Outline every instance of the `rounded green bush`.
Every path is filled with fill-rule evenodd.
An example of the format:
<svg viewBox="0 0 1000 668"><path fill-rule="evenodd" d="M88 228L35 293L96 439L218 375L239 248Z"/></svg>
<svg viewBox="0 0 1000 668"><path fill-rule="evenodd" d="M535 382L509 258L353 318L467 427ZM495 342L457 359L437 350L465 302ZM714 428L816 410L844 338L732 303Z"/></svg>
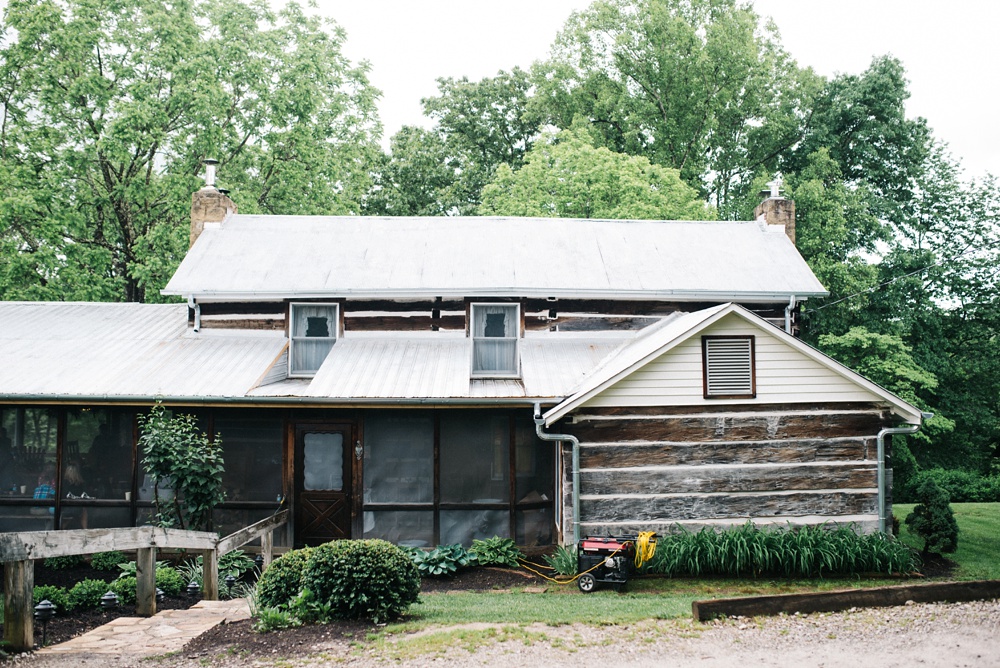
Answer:
<svg viewBox="0 0 1000 668"><path fill-rule="evenodd" d="M94 579L86 579L76 583L68 592L70 609L76 609L85 610L95 608L99 606L101 597L108 591L109 587L108 583L102 580Z"/></svg>
<svg viewBox="0 0 1000 668"><path fill-rule="evenodd" d="M33 599L34 605L38 605L42 600L47 600L56 606L56 614L60 615L64 614L72 609L69 596L69 592L64 588L52 585L43 585L34 587L33 592Z"/></svg>
<svg viewBox="0 0 1000 668"><path fill-rule="evenodd" d="M112 582L108 585L108 589L118 595L120 604L127 605L132 605L136 603L136 597L137 579L133 576L124 576Z"/></svg>
<svg viewBox="0 0 1000 668"><path fill-rule="evenodd" d="M166 596L178 596L186 586L184 579L179 572L172 568L168 567L156 569L155 579L157 588L161 589Z"/></svg>
<svg viewBox="0 0 1000 668"><path fill-rule="evenodd" d="M313 548L306 548L292 550L274 560L262 573L257 584L257 594L260 607L273 608L287 606L290 601L299 594L302 588L302 577L304 568Z"/></svg>
<svg viewBox="0 0 1000 668"><path fill-rule="evenodd" d="M324 544L314 549L306 564L302 577L302 586L309 590L319 604L329 606L330 617L347 619L369 619L380 622L397 617L418 599L420 588L419 571L407 554L387 541L376 540L343 540Z"/></svg>

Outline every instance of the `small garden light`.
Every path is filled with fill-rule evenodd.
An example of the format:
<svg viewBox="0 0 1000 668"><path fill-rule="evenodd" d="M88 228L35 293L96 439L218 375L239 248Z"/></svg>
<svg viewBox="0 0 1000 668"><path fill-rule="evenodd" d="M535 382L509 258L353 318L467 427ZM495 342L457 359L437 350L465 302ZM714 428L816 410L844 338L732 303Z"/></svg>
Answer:
<svg viewBox="0 0 1000 668"><path fill-rule="evenodd" d="M103 595L100 600L100 604L103 610L111 610L117 608L119 605L119 598L117 594L112 591L109 591Z"/></svg>
<svg viewBox="0 0 1000 668"><path fill-rule="evenodd" d="M230 599L234 597L233 590L237 580L231 573L224 578L224 582Z"/></svg>
<svg viewBox="0 0 1000 668"><path fill-rule="evenodd" d="M263 554L258 553L254 559L254 563L258 572L263 570L264 563Z"/></svg>
<svg viewBox="0 0 1000 668"><path fill-rule="evenodd" d="M199 596L201 591L201 587L196 581L192 580L186 588L187 595L193 597Z"/></svg>
<svg viewBox="0 0 1000 668"><path fill-rule="evenodd" d="M156 588L155 597L157 602L158 602L162 603L164 599L165 595L162 589L158 588Z"/></svg>
<svg viewBox="0 0 1000 668"><path fill-rule="evenodd" d="M47 624L54 616L56 612L56 606L48 600L42 600L34 609L34 618L42 624L43 635L42 642L42 646L46 645Z"/></svg>

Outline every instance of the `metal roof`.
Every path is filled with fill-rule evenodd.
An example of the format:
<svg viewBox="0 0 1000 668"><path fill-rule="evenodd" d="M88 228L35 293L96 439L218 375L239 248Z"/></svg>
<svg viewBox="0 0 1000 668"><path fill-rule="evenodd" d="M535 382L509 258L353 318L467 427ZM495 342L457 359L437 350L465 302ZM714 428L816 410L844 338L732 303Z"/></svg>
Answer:
<svg viewBox="0 0 1000 668"><path fill-rule="evenodd" d="M459 332L351 334L339 339L314 379L284 379L266 385L267 379L282 378L287 340L281 332L222 330L189 331L186 305L161 305L51 302L41 303L0 302L0 400L70 400L93 401L215 399L263 401L292 398L323 403L360 402L367 400L491 402L532 398L555 398L565 396L614 349L637 336L634 332L594 333L531 332L520 342L522 376L518 379L470 379L472 342Z"/></svg>
<svg viewBox="0 0 1000 668"><path fill-rule="evenodd" d="M827 294L781 228L758 222L625 221L539 218L449 217L406 218L232 215L220 224L208 224L163 292L206 300L317 297L399 298L484 296L751 301L787 301L791 295L803 298Z"/></svg>
<svg viewBox="0 0 1000 668"><path fill-rule="evenodd" d="M113 400L124 397L232 397L244 395L284 348L285 338L279 333L244 332L222 336L217 332L195 334L187 330L187 306L96 303L34 303L0 302L0 399L24 397L75 397Z"/></svg>

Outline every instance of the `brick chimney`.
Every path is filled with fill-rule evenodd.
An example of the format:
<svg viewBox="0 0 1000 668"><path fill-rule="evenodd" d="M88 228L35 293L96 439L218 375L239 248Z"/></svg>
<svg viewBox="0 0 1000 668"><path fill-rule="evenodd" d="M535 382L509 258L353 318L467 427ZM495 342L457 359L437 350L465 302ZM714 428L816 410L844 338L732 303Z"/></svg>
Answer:
<svg viewBox="0 0 1000 668"><path fill-rule="evenodd" d="M761 196L766 198L754 210L755 219L762 219L769 225L781 226L794 245L795 241L795 206L794 201L783 198L780 194L781 181L777 178L769 184L770 190L761 192Z"/></svg>
<svg viewBox="0 0 1000 668"><path fill-rule="evenodd" d="M205 159L206 168L205 185L192 195L190 236L190 243L192 247L203 230L206 223L221 223L228 215L237 213L237 206L227 195L225 191L221 191L215 187L215 172L218 161L213 159Z"/></svg>

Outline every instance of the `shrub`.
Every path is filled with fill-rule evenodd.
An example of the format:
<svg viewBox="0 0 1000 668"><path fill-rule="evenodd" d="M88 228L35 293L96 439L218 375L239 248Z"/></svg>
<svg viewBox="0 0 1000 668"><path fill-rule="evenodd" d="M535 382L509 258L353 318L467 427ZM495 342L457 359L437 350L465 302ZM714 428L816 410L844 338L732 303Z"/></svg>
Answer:
<svg viewBox="0 0 1000 668"><path fill-rule="evenodd" d="M520 560L524 558L524 554L518 549L512 539L495 536L485 540L477 539L473 541L470 551L476 558L479 565L497 565L518 568Z"/></svg>
<svg viewBox="0 0 1000 668"><path fill-rule="evenodd" d="M740 527L717 532L706 528L696 533L683 531L658 538L655 555L645 571L669 576L682 575L704 575L745 576L773 575L807 577L835 574L855 574L867 572L913 572L917 564L912 551L902 543L880 533L859 535L847 527L830 528L825 526L761 530L749 522Z"/></svg>
<svg viewBox="0 0 1000 668"><path fill-rule="evenodd" d="M87 562L83 555L68 555L64 556L46 558L43 563L46 568L57 570L63 570L75 568L82 566Z"/></svg>
<svg viewBox="0 0 1000 668"><path fill-rule="evenodd" d="M543 559L558 575L569 576L575 575L578 571L578 555L575 548L569 548L565 546L558 546L552 556L547 555L543 555Z"/></svg>
<svg viewBox="0 0 1000 668"><path fill-rule="evenodd" d="M111 551L94 554L91 558L91 565L93 569L104 571L117 571L119 565L128 561L124 554L119 551Z"/></svg>
<svg viewBox="0 0 1000 668"><path fill-rule="evenodd" d="M259 578L256 590L260 608L277 608L285 606L302 591L302 576L306 563L312 552L313 548L306 548L290 551L274 560L264 571Z"/></svg>
<svg viewBox="0 0 1000 668"><path fill-rule="evenodd" d="M117 565L121 572L118 577L120 578L129 576L136 577L137 575L137 561L129 561ZM157 570L168 567L168 563L165 561L157 561L155 564L155 569Z"/></svg>
<svg viewBox="0 0 1000 668"><path fill-rule="evenodd" d="M931 477L925 477L920 480L916 490L918 504L906 518L905 523L919 536L924 539L923 553L926 555L931 552L942 553L954 552L957 548L959 528L950 507L948 493L939 487Z"/></svg>
<svg viewBox="0 0 1000 668"><path fill-rule="evenodd" d="M108 590L109 584L103 580L91 579L86 579L76 583L68 592L70 610L85 610L99 607L101 598Z"/></svg>
<svg viewBox="0 0 1000 668"><path fill-rule="evenodd" d="M467 567L476 563L475 555L471 554L458 544L440 545L428 552L418 548L410 548L402 551L407 554L421 576L430 577L449 577L455 574L459 568Z"/></svg>
<svg viewBox="0 0 1000 668"><path fill-rule="evenodd" d="M166 596L178 596L185 588L187 584L179 572L172 568L168 567L161 567L156 569L155 580L156 578L156 586L163 591Z"/></svg>
<svg viewBox="0 0 1000 668"><path fill-rule="evenodd" d="M420 590L420 577L416 566L402 550L387 541L376 540L345 540L330 542L315 548L309 557L302 575L303 588L310 591L319 605L329 605L330 617L351 619L358 618L371 619L377 623L397 617L416 601Z"/></svg>
<svg viewBox="0 0 1000 668"><path fill-rule="evenodd" d="M921 472L915 476L908 494L908 500L915 503L920 503L918 489L922 481L926 478L930 478L942 489L948 493L950 502L962 503L969 502L1000 502L1000 476L996 475L985 476L975 472L953 469L932 468Z"/></svg>
<svg viewBox="0 0 1000 668"><path fill-rule="evenodd" d="M38 605L42 600L47 600L56 606L56 614L61 615L73 609L70 601L69 592L64 588L52 585L42 585L34 587L33 592L33 601L34 605Z"/></svg>
<svg viewBox="0 0 1000 668"><path fill-rule="evenodd" d="M136 603L136 594L137 582L135 577L131 576L127 576L115 580L108 585L108 589L116 594L119 598L119 602L124 605L132 605Z"/></svg>

